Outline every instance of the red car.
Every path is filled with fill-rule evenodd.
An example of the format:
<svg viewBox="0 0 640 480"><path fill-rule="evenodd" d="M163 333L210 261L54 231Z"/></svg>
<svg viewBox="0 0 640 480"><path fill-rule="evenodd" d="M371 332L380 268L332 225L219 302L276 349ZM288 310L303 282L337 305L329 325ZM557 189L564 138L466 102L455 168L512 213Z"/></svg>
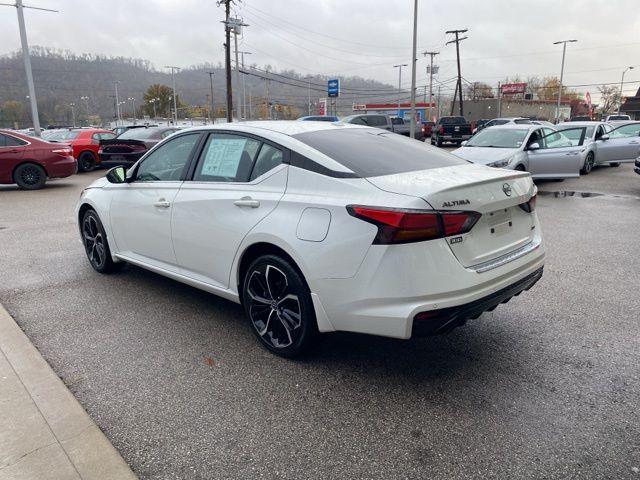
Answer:
<svg viewBox="0 0 640 480"><path fill-rule="evenodd" d="M112 131L103 129L89 128L86 129L73 129L56 131L49 134L44 134L46 139L54 142L58 142L70 145L73 150L73 156L77 159L79 171L91 171L101 162L98 153L100 140L109 140L117 137Z"/></svg>
<svg viewBox="0 0 640 480"><path fill-rule="evenodd" d="M433 127L436 123L432 121L423 121L421 126L423 137L430 137L432 134Z"/></svg>
<svg viewBox="0 0 640 480"><path fill-rule="evenodd" d="M58 178L67 177L76 173L77 169L77 163L73 156L71 147L57 143L53 143L7 130L0 130L0 183L7 184L17 184L20 188L31 190L42 188L48 178Z"/></svg>

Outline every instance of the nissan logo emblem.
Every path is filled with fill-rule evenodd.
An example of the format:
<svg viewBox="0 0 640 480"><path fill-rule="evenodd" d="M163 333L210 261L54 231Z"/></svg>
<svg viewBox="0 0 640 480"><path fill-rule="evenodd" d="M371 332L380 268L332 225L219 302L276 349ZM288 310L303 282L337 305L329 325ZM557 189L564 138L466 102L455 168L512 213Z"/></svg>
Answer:
<svg viewBox="0 0 640 480"><path fill-rule="evenodd" d="M512 190L511 186L507 183L504 183L502 187L502 189L505 195L507 196L511 196Z"/></svg>

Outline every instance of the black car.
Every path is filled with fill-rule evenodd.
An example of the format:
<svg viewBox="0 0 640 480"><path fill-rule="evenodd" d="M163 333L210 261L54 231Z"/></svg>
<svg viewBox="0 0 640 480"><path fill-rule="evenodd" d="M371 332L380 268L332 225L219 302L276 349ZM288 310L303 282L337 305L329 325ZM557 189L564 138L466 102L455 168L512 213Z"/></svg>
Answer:
<svg viewBox="0 0 640 480"><path fill-rule="evenodd" d="M635 161L634 171L638 174L640 175L640 157L637 157Z"/></svg>
<svg viewBox="0 0 640 480"><path fill-rule="evenodd" d="M108 167L123 165L124 166L130 166L140 158L151 148L168 136L179 130L177 127L146 127L142 128L129 129L114 139L110 140L101 140L99 150L100 162L103 166Z"/></svg>

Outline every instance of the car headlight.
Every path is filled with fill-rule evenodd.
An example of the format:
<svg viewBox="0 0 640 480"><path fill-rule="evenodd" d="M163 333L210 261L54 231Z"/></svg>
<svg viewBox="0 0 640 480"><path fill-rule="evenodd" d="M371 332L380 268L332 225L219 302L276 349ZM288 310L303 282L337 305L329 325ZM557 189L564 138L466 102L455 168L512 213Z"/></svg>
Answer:
<svg viewBox="0 0 640 480"><path fill-rule="evenodd" d="M504 159L500 160L487 164L488 166L496 168L501 168L505 167L510 164L511 158L507 158L509 159Z"/></svg>

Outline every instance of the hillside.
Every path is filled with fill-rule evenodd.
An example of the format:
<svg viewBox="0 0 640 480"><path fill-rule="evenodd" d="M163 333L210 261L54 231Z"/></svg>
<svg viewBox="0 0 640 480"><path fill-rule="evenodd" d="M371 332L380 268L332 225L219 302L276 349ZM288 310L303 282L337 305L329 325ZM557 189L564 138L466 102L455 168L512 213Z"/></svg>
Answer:
<svg viewBox="0 0 640 480"><path fill-rule="evenodd" d="M166 71L160 71L147 60L86 54L78 54L39 47L32 47L32 64L34 80L42 124L66 124L71 122L71 103L75 104L77 118L85 122L88 114L92 116L92 121L108 122L115 117L115 82L119 82L119 97L122 102L134 97L138 114L145 90L152 84L172 85L171 75ZM304 76L294 71L275 71L268 66L260 67L253 65L246 68L253 74L245 76L247 99L251 93L254 116L258 115L265 100L265 76L269 77L269 97L271 102L289 106L292 116L306 114L309 92L313 104L326 95L326 76ZM21 127L30 124L24 68L20 51L0 57L0 126L13 126L17 120ZM219 115L223 114L225 91L224 68L219 64L191 66L176 74L176 85L179 100L188 106L207 105L207 96L210 92L209 71L214 71L214 99ZM358 77L341 77L342 93L338 106L340 115L351 113L351 103L384 100L395 101L397 94L394 86ZM122 108L124 116L131 116L133 102L128 102ZM86 101L80 97L89 97Z"/></svg>

